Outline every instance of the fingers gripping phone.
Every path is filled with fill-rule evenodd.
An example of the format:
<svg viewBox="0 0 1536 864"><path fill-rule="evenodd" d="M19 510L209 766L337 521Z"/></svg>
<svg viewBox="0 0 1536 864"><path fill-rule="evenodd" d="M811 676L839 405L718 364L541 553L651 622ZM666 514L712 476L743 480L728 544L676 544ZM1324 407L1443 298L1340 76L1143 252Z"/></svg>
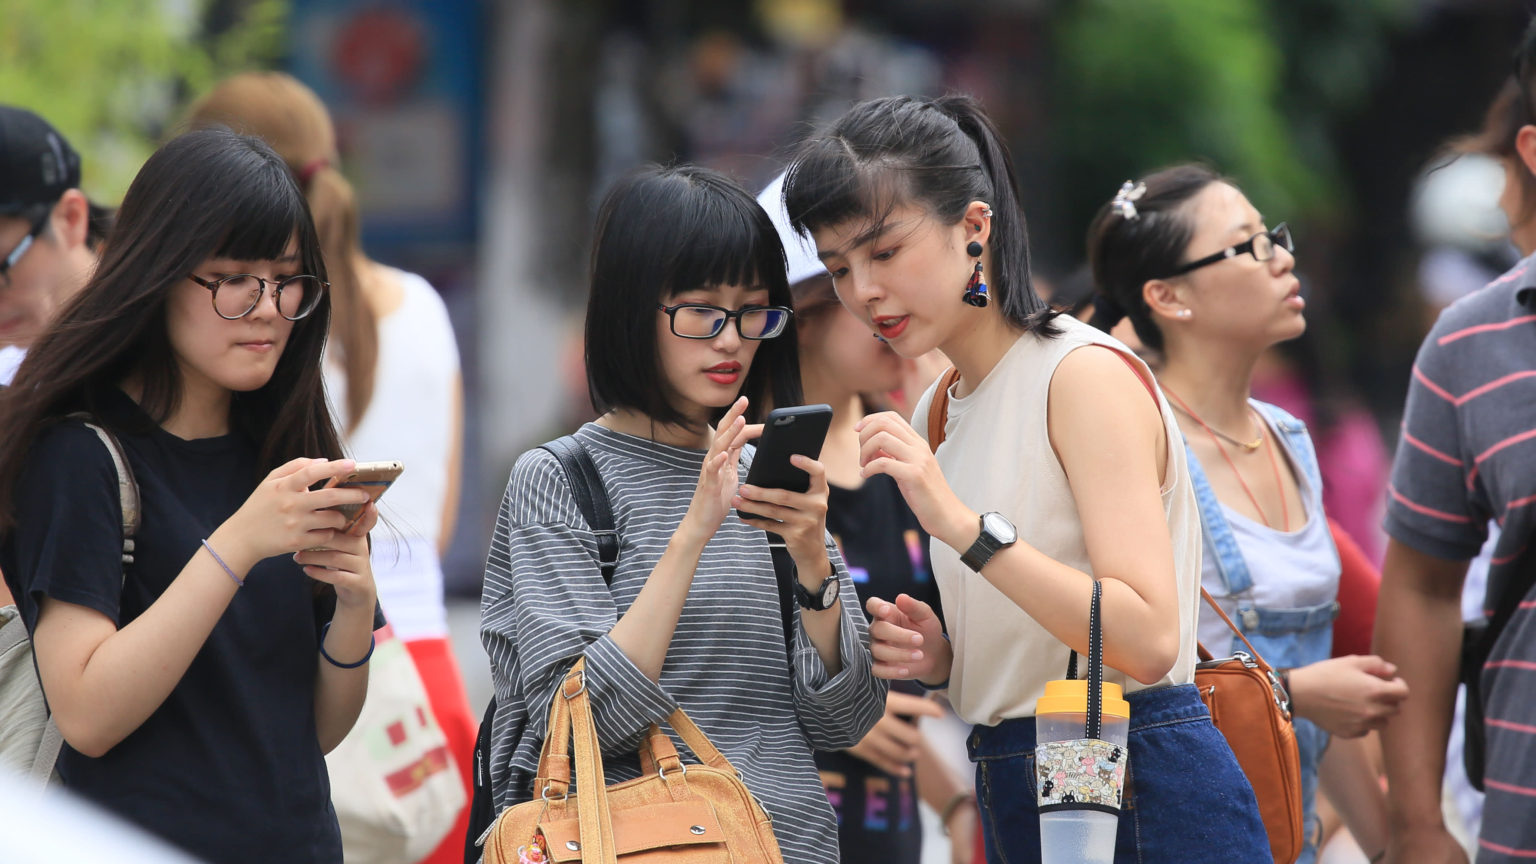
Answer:
<svg viewBox="0 0 1536 864"><path fill-rule="evenodd" d="M369 493L369 503L376 503L393 483L403 472L403 464L398 461L358 462L353 472L344 477L335 479L327 484L327 488L338 486L363 489ZM360 520L365 504L344 504L326 508L342 512L348 521L341 531L350 531Z"/></svg>
<svg viewBox="0 0 1536 864"><path fill-rule="evenodd" d="M791 456L798 454L814 459L818 458L832 419L832 408L825 404L815 404L774 409L768 416L746 479L747 484L767 488L773 488L802 493L808 491L810 479L805 471L791 464ZM750 512L738 510L738 517L754 517Z"/></svg>

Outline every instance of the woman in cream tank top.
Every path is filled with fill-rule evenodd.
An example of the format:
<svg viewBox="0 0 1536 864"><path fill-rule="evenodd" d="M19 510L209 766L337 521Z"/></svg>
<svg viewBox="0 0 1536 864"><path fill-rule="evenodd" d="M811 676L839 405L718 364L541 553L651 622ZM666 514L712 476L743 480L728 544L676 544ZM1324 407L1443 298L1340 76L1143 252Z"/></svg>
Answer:
<svg viewBox="0 0 1536 864"><path fill-rule="evenodd" d="M1010 157L993 124L972 99L955 95L935 100L898 97L861 103L800 148L785 185L785 202L794 228L811 236L844 304L904 357L941 349L957 369L926 392L910 425L893 413L873 415L860 423L862 473L890 475L929 535L946 621L914 597L869 601L876 675L947 690L961 717L974 724L969 740L989 862L1040 861L1034 763L1034 709L1047 681L1064 677L1069 650L1087 654L1090 597L1096 580L1102 587L1105 679L1123 685L1130 703L1129 771L1116 844L1116 862L1268 862L1270 849L1252 791L1192 684L1201 562L1200 522L1176 419L1142 363L1117 341L1047 308L1030 286L1027 235ZM946 388L944 437L934 453L923 433L940 387Z"/></svg>

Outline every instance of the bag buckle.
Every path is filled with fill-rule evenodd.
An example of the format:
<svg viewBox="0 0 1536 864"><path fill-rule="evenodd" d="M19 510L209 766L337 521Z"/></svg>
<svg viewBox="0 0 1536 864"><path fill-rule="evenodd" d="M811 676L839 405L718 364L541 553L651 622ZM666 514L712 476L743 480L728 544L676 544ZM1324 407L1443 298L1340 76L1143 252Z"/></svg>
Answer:
<svg viewBox="0 0 1536 864"><path fill-rule="evenodd" d="M584 670L580 670L575 673L574 677L579 686L574 692L569 691L569 687L572 677L567 677L562 685L562 696L567 700L573 699L582 694L585 690L585 685Z"/></svg>

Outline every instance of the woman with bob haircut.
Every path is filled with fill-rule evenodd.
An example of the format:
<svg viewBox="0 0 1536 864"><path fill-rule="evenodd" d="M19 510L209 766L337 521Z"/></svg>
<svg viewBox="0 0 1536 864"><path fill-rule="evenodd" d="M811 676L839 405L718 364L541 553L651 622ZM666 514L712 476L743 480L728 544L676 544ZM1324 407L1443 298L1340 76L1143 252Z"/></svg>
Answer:
<svg viewBox="0 0 1536 864"><path fill-rule="evenodd" d="M512 472L489 553L482 605L482 638L490 657L498 702L491 753L492 789L497 810L529 798L554 690L573 664L582 657L609 783L639 776L635 752L644 731L681 706L730 760L771 817L786 861L837 861L837 829L811 751L854 746L882 715L887 686L872 675L868 633L846 568L825 530L828 486L821 463L797 455L793 463L811 476L807 493L744 486L759 420L772 405L796 405L800 399L796 341L782 247L768 215L745 190L716 171L686 166L643 170L619 182L603 201L596 225L586 326L587 383L599 418L575 432L611 500L621 548L610 586L599 571L596 541L553 454L538 448L521 455ZM801 590L787 646L777 580L764 528L783 536ZM830 579L839 587L838 597L825 604ZM765 517L741 518L737 507Z"/></svg>
<svg viewBox="0 0 1536 864"><path fill-rule="evenodd" d="M1350 780L1351 794L1333 796L1365 851L1375 854L1386 844L1384 801L1362 754L1350 743L1329 747L1329 734L1351 739L1383 727L1409 693L1391 665L1377 656L1330 656L1341 568L1323 504L1322 476L1307 427L1278 407L1250 398L1252 373L1266 349L1301 335L1306 325L1289 228L1283 224L1268 229L1261 214L1233 182L1204 165L1188 164L1169 167L1130 184L1100 209L1088 232L1089 261L1098 291L1092 323L1106 331L1128 317L1140 340L1163 356L1158 381L1178 414L1204 532L1202 583L1217 603L1288 684L1300 753L1305 844L1297 864L1315 862L1321 833L1315 801L1325 749ZM1208 607L1198 625L1202 643L1217 657L1229 656L1244 646Z"/></svg>
<svg viewBox="0 0 1536 864"><path fill-rule="evenodd" d="M65 744L56 767L64 786L210 862L342 861L342 851L323 756L347 734L363 703L377 612L365 534L377 518L371 506L352 530L334 506L364 503L362 490L310 488L348 474L324 398L320 364L330 311L320 247L301 192L281 159L260 140L210 129L175 138L150 157L128 190L96 272L30 352L0 404L0 532L0 563L31 633L39 676ZM106 442L80 421L78 411L117 438L139 490L140 520L127 556L118 472Z"/></svg>
<svg viewBox="0 0 1536 864"><path fill-rule="evenodd" d="M798 151L784 196L795 229L812 236L842 302L904 357L918 357L938 347L956 366L921 398L910 425L891 412L871 416L860 423L862 475L890 474L928 535L949 633L929 605L905 595L869 603L876 675L942 688L973 730L969 739L989 861L1035 861L1040 857L1034 766L1034 709L1047 681L1063 677L1071 650L1087 655L1092 584L1102 585L1105 679L1125 687L1130 705L1130 765L1115 854L1119 862L1255 862L1269 860L1269 847L1250 787L1192 685L1200 566L1200 525L1175 419L1146 368L1125 346L1081 322L1050 312L1031 287L1026 228L1010 157L994 125L968 96L931 100L897 97L859 103ZM924 433L935 405L942 405L944 438L935 451Z"/></svg>

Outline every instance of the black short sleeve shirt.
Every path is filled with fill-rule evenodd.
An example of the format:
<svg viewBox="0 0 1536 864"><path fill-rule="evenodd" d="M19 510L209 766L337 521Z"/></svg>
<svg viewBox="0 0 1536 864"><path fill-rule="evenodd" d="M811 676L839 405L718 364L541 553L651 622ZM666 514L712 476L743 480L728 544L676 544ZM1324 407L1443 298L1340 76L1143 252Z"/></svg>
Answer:
<svg viewBox="0 0 1536 864"><path fill-rule="evenodd" d="M99 759L84 756L65 745L58 767L65 786L209 862L341 862L341 843L315 723L319 623L329 619L329 604L317 601L313 583L288 556L277 556L255 566L170 696L141 726ZM44 597L94 609L125 627L159 598L210 534L240 507L258 482L256 445L240 435L184 441L151 424L130 399L115 390L98 411L103 424L117 432L141 492L141 516L133 564L121 565L121 512L116 473L104 444L80 422L66 422L45 431L33 446L15 493L17 524L0 543L0 566L31 630Z"/></svg>

